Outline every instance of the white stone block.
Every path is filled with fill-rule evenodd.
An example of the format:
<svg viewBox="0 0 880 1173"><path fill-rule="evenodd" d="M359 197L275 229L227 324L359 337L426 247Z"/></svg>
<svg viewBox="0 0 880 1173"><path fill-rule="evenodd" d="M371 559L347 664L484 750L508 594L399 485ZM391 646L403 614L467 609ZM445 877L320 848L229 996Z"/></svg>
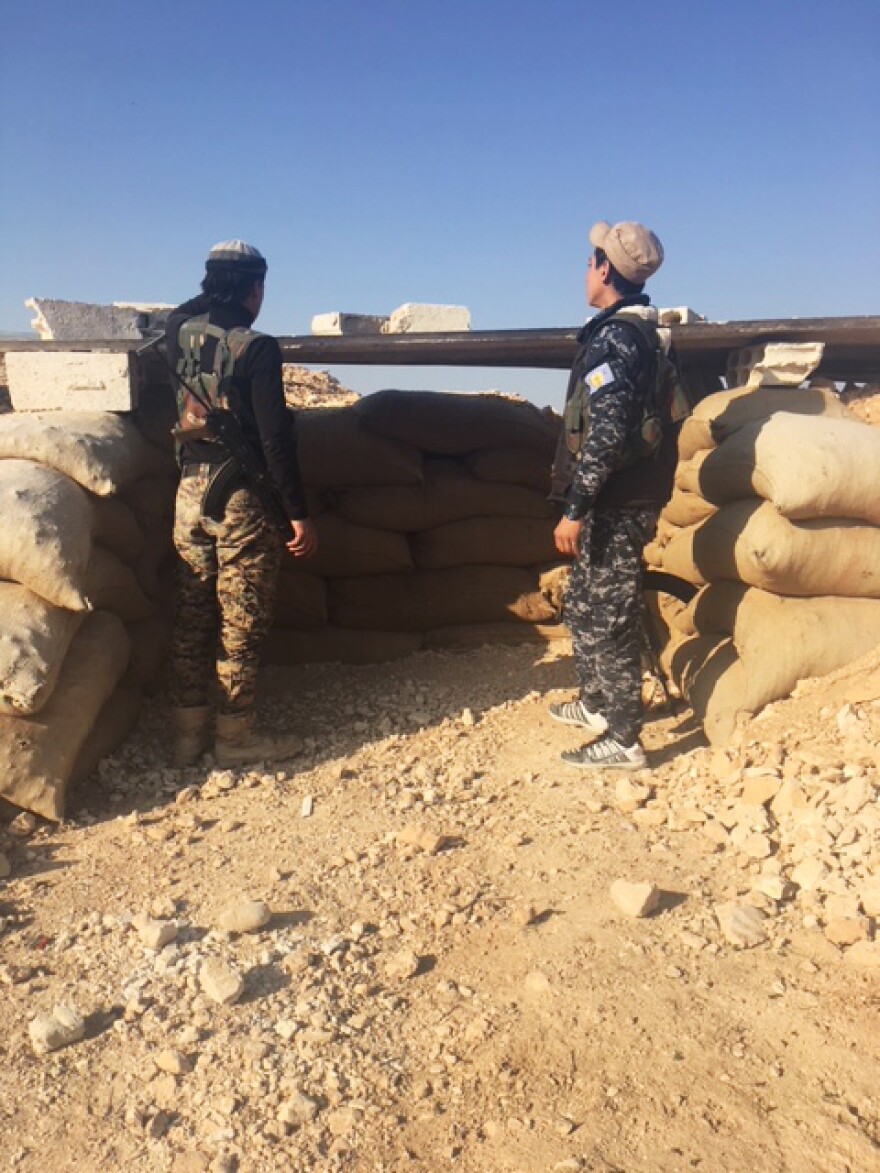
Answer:
<svg viewBox="0 0 880 1173"><path fill-rule="evenodd" d="M769 343L742 349L731 354L728 364L727 376L728 386L798 386L814 372L821 362L824 351L824 344L819 342L807 343Z"/></svg>
<svg viewBox="0 0 880 1173"><path fill-rule="evenodd" d="M470 330L470 311L462 306L406 303L393 311L388 321L387 333L461 332Z"/></svg>
<svg viewBox="0 0 880 1173"><path fill-rule="evenodd" d="M7 376L11 403L14 411L23 412L50 410L127 412L136 408L139 378L131 353L106 353L91 351L8 351L6 355Z"/></svg>
<svg viewBox="0 0 880 1173"><path fill-rule="evenodd" d="M380 316L340 312L329 312L313 316L311 323L311 335L361 335L382 333L388 319Z"/></svg>
<svg viewBox="0 0 880 1173"><path fill-rule="evenodd" d="M705 322L706 318L688 306L658 309L658 323L663 326L682 325Z"/></svg>

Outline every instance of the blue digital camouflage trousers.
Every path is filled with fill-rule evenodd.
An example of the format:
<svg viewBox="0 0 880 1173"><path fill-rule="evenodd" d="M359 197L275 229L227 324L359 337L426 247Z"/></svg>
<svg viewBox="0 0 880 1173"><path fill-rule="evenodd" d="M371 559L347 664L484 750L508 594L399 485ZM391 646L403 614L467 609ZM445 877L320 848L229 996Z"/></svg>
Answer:
<svg viewBox="0 0 880 1173"><path fill-rule="evenodd" d="M179 707L200 706L213 702L215 681L218 687L217 710L223 714L243 713L252 709L261 650L272 624L282 550L281 538L266 520L264 509L251 491L244 487L232 490L220 522L201 516L202 499L212 470L209 465L194 466L195 474L182 476L175 504L174 543L179 555L177 592L172 659L172 702Z"/></svg>
<svg viewBox="0 0 880 1173"><path fill-rule="evenodd" d="M603 714L608 722L608 734L628 747L637 741L642 721L642 682L640 636L640 615L643 575L642 549L654 536L658 515L656 508L629 508L625 509L599 509L587 514L581 531L579 553L571 573L565 599L564 618L572 637L574 661L580 688L580 697L589 710Z"/></svg>

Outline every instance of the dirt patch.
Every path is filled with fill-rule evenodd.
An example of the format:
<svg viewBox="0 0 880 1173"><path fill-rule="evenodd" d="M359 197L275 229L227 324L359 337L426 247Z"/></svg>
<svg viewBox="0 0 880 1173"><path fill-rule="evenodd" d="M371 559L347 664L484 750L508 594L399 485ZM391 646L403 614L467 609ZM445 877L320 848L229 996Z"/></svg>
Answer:
<svg viewBox="0 0 880 1173"><path fill-rule="evenodd" d="M799 697L773 705L729 751L709 750L686 712L654 712L644 732L652 770L629 776L582 773L563 766L558 753L579 743L578 731L547 719L546 702L571 695L572 665L563 645L418 654L392 666L313 666L267 673L261 706L267 725L300 730L307 748L295 764L250 772L174 771L167 762L167 708L156 698L131 743L73 797L71 823L1 836L11 873L0 891L0 1118L8 1167L17 1170L427 1170L532 1173L556 1170L854 1171L878 1165L878 983L872 919L855 900L851 919L863 927L862 947L829 940L829 901L877 878L869 832L877 809L878 659L801 689ZM85 1039L46 1055L33 1052L29 1022L61 1002L85 1019ZM755 886L798 867L809 841L842 892L797 889L761 899ZM609 898L618 879L654 885L658 909L647 918L628 917ZM243 897L269 904L269 924L238 936L220 928L228 904ZM211 959L242 977L243 993L228 1005L211 999L201 971ZM730 941L717 911L732 904L748 910L737 923L760 938L752 947ZM788 784L798 784L815 819L794 822L777 802ZM176 939L155 950L145 944L142 914L176 925ZM865 799L854 815L828 805L846 795L853 805L859 778Z"/></svg>

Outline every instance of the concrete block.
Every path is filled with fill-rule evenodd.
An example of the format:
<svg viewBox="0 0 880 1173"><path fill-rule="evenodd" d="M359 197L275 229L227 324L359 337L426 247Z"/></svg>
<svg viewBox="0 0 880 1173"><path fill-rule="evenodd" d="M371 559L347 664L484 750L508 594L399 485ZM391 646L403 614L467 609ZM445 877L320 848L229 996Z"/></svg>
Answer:
<svg viewBox="0 0 880 1173"><path fill-rule="evenodd" d="M23 412L50 410L127 412L136 409L139 378L130 353L105 353L90 351L8 351L6 357L7 374L11 404L14 411Z"/></svg>
<svg viewBox="0 0 880 1173"><path fill-rule="evenodd" d="M142 339L145 330L158 328L163 324L171 307L136 303L118 303L111 305L75 302L53 299L31 298L25 301L26 307L35 311L36 317L30 322L42 341L87 341L121 339Z"/></svg>
<svg viewBox="0 0 880 1173"><path fill-rule="evenodd" d="M340 312L330 312L313 316L311 323L311 335L362 335L382 333L388 319L380 316Z"/></svg>
<svg viewBox="0 0 880 1173"><path fill-rule="evenodd" d="M764 344L732 352L728 359L727 372L728 386L798 386L814 372L821 362L824 351L824 343L794 343L780 342Z"/></svg>
<svg viewBox="0 0 880 1173"><path fill-rule="evenodd" d="M663 326L684 325L707 321L706 318L689 307L688 306L658 309L658 323Z"/></svg>
<svg viewBox="0 0 880 1173"><path fill-rule="evenodd" d="M388 321L386 333L395 333L461 332L470 330L470 312L466 307L460 306L406 303L393 311Z"/></svg>

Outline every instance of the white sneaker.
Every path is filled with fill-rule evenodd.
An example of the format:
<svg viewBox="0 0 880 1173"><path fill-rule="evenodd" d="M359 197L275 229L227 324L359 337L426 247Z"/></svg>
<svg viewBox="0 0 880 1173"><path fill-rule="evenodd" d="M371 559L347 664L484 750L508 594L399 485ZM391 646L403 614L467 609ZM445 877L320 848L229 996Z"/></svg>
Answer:
<svg viewBox="0 0 880 1173"><path fill-rule="evenodd" d="M628 747L612 737L605 736L575 751L565 752L561 755L563 761L578 768L591 769L609 768L627 770L640 770L648 767L647 757L639 741Z"/></svg>
<svg viewBox="0 0 880 1173"><path fill-rule="evenodd" d="M589 710L580 698L573 701L550 705L548 710L551 718L565 724L575 725L584 728L597 735L605 733L608 727L607 719L600 713Z"/></svg>

